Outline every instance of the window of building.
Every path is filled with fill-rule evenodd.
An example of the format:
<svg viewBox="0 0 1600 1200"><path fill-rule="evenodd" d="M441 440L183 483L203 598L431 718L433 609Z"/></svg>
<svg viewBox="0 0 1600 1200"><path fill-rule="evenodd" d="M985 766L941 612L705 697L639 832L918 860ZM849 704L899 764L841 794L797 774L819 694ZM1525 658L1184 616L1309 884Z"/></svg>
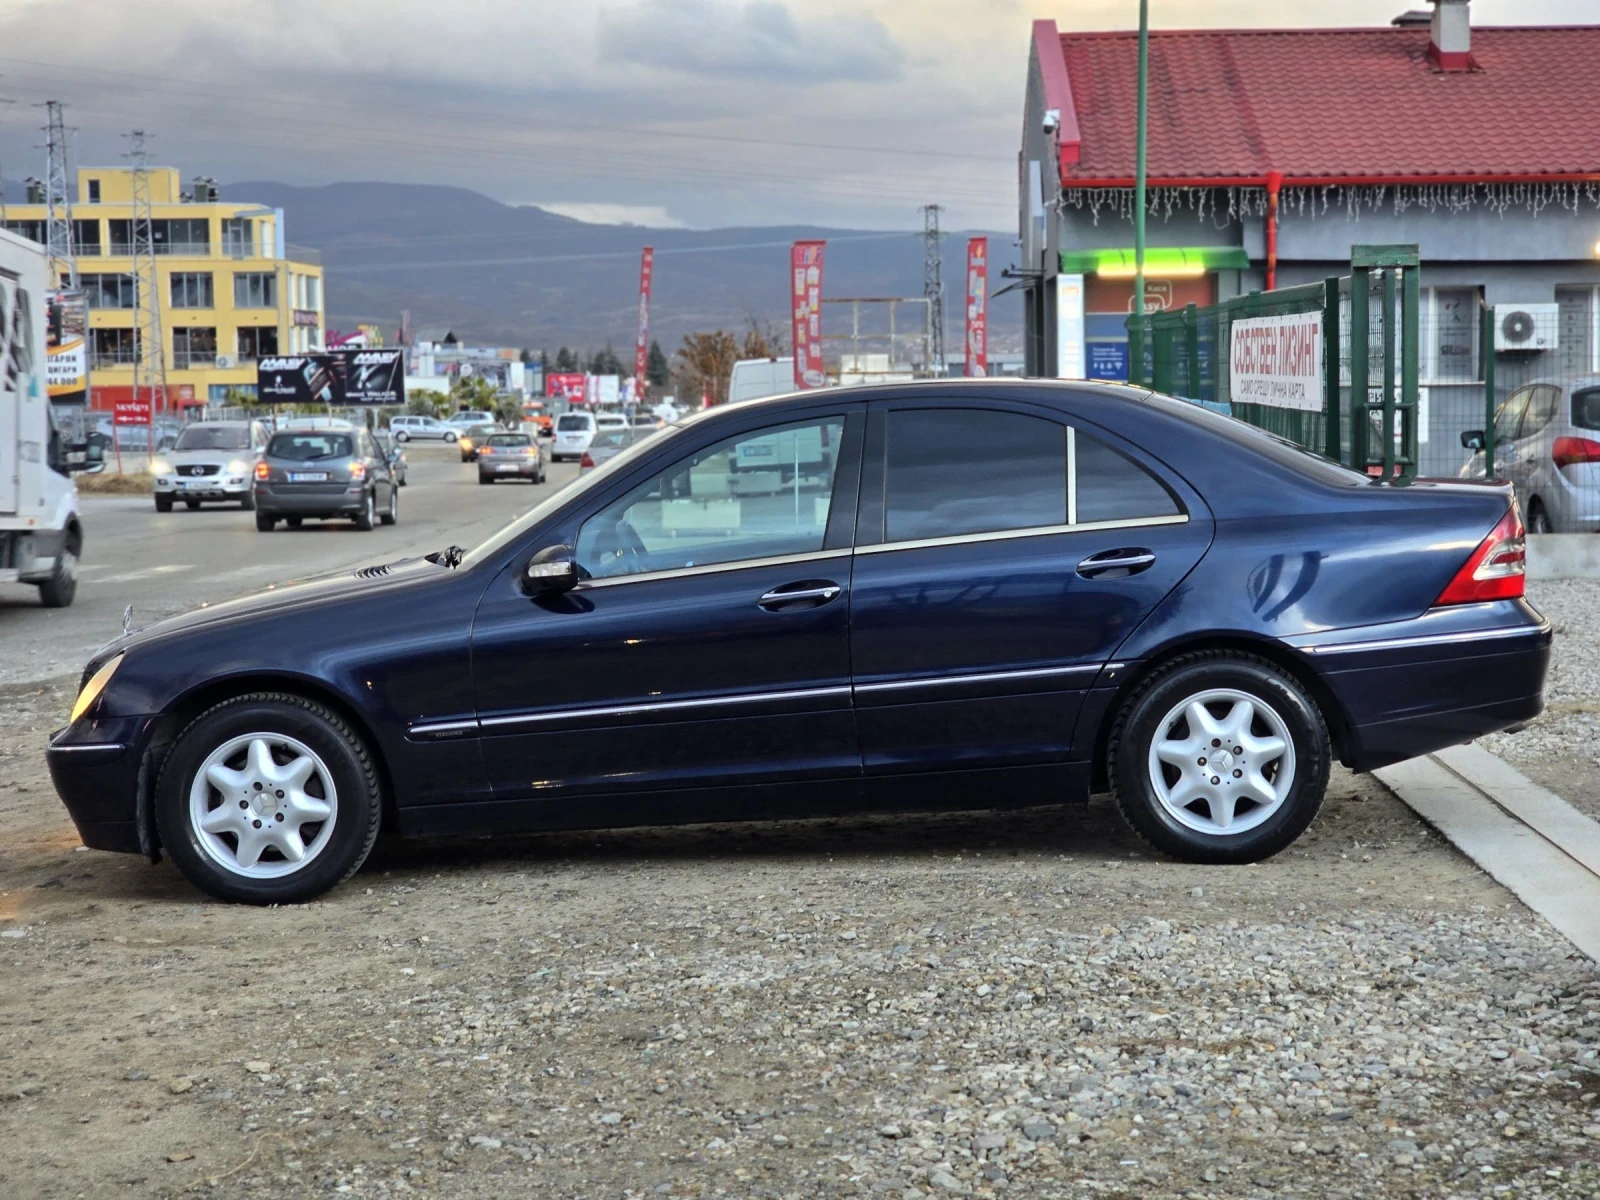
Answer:
<svg viewBox="0 0 1600 1200"><path fill-rule="evenodd" d="M209 221L203 218L152 219L151 231L155 254L204 256L209 254Z"/></svg>
<svg viewBox="0 0 1600 1200"><path fill-rule="evenodd" d="M135 277L129 274L90 273L80 275L80 284L84 292L88 307L106 309L133 309L136 305L137 283Z"/></svg>
<svg viewBox="0 0 1600 1200"><path fill-rule="evenodd" d="M1554 296L1558 306L1558 344L1556 350L1556 371L1563 375L1588 374L1600 368L1596 355L1597 341L1595 328L1597 309L1595 288L1591 286L1556 287Z"/></svg>
<svg viewBox="0 0 1600 1200"><path fill-rule="evenodd" d="M307 275L306 280L306 301L304 307L311 310L317 310L321 309L320 286L320 278Z"/></svg>
<svg viewBox="0 0 1600 1200"><path fill-rule="evenodd" d="M97 256L101 255L101 222L97 219L75 219L73 223L73 235L77 254L82 255Z"/></svg>
<svg viewBox="0 0 1600 1200"><path fill-rule="evenodd" d="M238 328L237 335L238 357L240 361L251 361L280 353L277 328L268 326L247 326Z"/></svg>
<svg viewBox="0 0 1600 1200"><path fill-rule="evenodd" d="M87 182L87 198L89 203L99 203L101 199L101 181L97 179L89 179Z"/></svg>
<svg viewBox="0 0 1600 1200"><path fill-rule="evenodd" d="M221 222L222 252L228 256L237 258L248 257L252 252L252 221L247 218L225 218Z"/></svg>
<svg viewBox="0 0 1600 1200"><path fill-rule="evenodd" d="M112 255L126 256L133 254L133 221L126 219L108 219L107 226Z"/></svg>
<svg viewBox="0 0 1600 1200"><path fill-rule="evenodd" d="M46 222L38 220L8 220L4 222L4 229L26 239L44 245L46 241Z"/></svg>
<svg viewBox="0 0 1600 1200"><path fill-rule="evenodd" d="M844 421L839 416L741 434L681 460L590 518L580 529L576 545L577 562L596 578L819 552L823 548Z"/></svg>
<svg viewBox="0 0 1600 1200"><path fill-rule="evenodd" d="M134 364L137 360L137 345L136 332L131 328L94 328L90 330L91 367L108 367Z"/></svg>
<svg viewBox="0 0 1600 1200"><path fill-rule="evenodd" d="M239 308L272 308L277 306L276 274L268 272L242 272L234 275L234 305Z"/></svg>
<svg viewBox="0 0 1600 1200"><path fill-rule="evenodd" d="M213 366L217 355L216 329L212 327L176 327L173 331L174 365L176 369Z"/></svg>
<svg viewBox="0 0 1600 1200"><path fill-rule="evenodd" d="M174 272L170 277L171 308L199 308L208 309L214 307L214 292L213 275L209 272Z"/></svg>
<svg viewBox="0 0 1600 1200"><path fill-rule="evenodd" d="M1480 294L1478 288L1434 288L1429 290L1423 308L1430 329L1423 340L1424 354L1428 357L1423 369L1430 382L1473 381L1481 378L1478 346L1481 323Z"/></svg>

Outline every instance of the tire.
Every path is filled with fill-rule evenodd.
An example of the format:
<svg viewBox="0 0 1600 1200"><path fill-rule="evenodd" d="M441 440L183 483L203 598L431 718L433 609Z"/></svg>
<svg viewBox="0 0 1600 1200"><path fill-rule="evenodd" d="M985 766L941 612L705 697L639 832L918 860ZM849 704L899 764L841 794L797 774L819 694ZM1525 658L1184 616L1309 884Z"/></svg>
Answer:
<svg viewBox="0 0 1600 1200"><path fill-rule="evenodd" d="M205 712L184 728L162 766L155 790L155 815L162 843L183 875L194 885L218 899L258 904L303 902L324 893L353 875L371 851L381 820L381 787L371 751L345 720L321 704L294 695L259 693L231 699ZM306 773L299 787L271 787L291 782L284 769L298 765ZM285 850L298 840L304 856L296 865ZM220 814L233 813L236 802L242 815L231 822ZM275 838L266 831L285 830Z"/></svg>
<svg viewBox="0 0 1600 1200"><path fill-rule="evenodd" d="M271 515L257 510L255 516L255 524L258 532L267 533L273 532L276 524L276 518Z"/></svg>
<svg viewBox="0 0 1600 1200"><path fill-rule="evenodd" d="M1326 793L1332 747L1326 724L1316 704L1292 677L1264 659L1234 652L1208 651L1185 655L1158 669L1119 707L1108 746L1108 773L1119 809L1131 827L1156 849L1184 861L1203 863L1248 863L1271 857L1292 843L1313 821ZM1212 728L1196 732L1185 710L1198 703L1205 709ZM1242 742L1243 752L1236 760L1234 750L1220 739ZM1281 744L1284 752L1273 755L1269 742ZM1155 749L1163 741L1169 746L1165 756ZM1265 748L1256 752L1246 736Z"/></svg>
<svg viewBox="0 0 1600 1200"><path fill-rule="evenodd" d="M173 500L169 497L163 497L157 496L154 501L156 511L160 513L170 513L173 508Z"/></svg>
<svg viewBox="0 0 1600 1200"><path fill-rule="evenodd" d="M491 478L480 473L478 476L478 483L481 485L487 485L493 482Z"/></svg>
<svg viewBox="0 0 1600 1200"><path fill-rule="evenodd" d="M398 479L398 486L403 487L407 486L407 478L403 473Z"/></svg>
<svg viewBox="0 0 1600 1200"><path fill-rule="evenodd" d="M458 441L458 435L453 432L448 432L443 435L445 443L452 445Z"/></svg>
<svg viewBox="0 0 1600 1200"><path fill-rule="evenodd" d="M409 435L405 430L395 431L395 441L402 443L409 441Z"/></svg>
<svg viewBox="0 0 1600 1200"><path fill-rule="evenodd" d="M296 516L291 516L284 519L288 528L293 529L298 529L302 527L303 522L303 518Z"/></svg>
<svg viewBox="0 0 1600 1200"><path fill-rule="evenodd" d="M1541 501L1536 499L1530 502L1527 523L1527 533L1532 534L1547 534L1553 532L1552 524L1545 508Z"/></svg>
<svg viewBox="0 0 1600 1200"><path fill-rule="evenodd" d="M392 526L396 524L398 519L398 505L397 488L391 484L389 499L386 511L380 515L380 522L386 526Z"/></svg>
<svg viewBox="0 0 1600 1200"><path fill-rule="evenodd" d="M195 511L200 509L202 503L198 500L187 500L184 502L189 511Z"/></svg>
<svg viewBox="0 0 1600 1200"><path fill-rule="evenodd" d="M255 507L255 503L253 493L247 492L242 499L240 508L244 511L253 511Z"/></svg>
<svg viewBox="0 0 1600 1200"><path fill-rule="evenodd" d="M75 597L77 582L77 569L78 553L76 547L65 544L58 556L50 578L38 584L41 605L46 608L65 608L71 605Z"/></svg>
<svg viewBox="0 0 1600 1200"><path fill-rule="evenodd" d="M375 491L369 489L364 496L363 508L355 518L356 527L362 531L371 531L377 523L376 510Z"/></svg>

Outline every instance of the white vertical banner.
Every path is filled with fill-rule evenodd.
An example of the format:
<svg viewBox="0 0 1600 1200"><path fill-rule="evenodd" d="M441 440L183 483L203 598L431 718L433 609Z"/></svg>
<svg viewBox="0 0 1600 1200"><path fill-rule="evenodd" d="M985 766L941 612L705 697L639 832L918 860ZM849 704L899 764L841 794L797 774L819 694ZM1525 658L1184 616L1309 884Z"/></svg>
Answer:
<svg viewBox="0 0 1600 1200"><path fill-rule="evenodd" d="M1056 377L1082 380L1085 376L1084 281L1083 274L1063 274L1056 275L1057 339L1057 362Z"/></svg>

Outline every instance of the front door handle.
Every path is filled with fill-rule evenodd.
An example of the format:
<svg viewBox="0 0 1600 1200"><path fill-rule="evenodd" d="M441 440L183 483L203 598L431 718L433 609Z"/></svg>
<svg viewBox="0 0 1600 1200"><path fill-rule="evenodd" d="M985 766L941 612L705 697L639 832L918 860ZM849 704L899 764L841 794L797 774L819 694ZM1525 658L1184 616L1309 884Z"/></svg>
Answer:
<svg viewBox="0 0 1600 1200"><path fill-rule="evenodd" d="M759 606L770 611L780 610L794 604L804 603L809 607L816 607L831 601L841 595L842 587L830 581L806 581L777 588L763 594L757 602Z"/></svg>
<svg viewBox="0 0 1600 1200"><path fill-rule="evenodd" d="M1094 578L1115 572L1119 575L1134 575L1146 570L1156 562L1156 555L1144 548L1119 548L1098 553L1087 557L1078 564L1077 573L1084 578Z"/></svg>

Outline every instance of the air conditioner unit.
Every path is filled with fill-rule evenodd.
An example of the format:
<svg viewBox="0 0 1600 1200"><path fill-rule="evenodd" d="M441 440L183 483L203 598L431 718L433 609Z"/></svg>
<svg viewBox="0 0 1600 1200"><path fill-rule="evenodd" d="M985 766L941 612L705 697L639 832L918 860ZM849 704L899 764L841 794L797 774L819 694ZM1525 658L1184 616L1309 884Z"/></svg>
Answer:
<svg viewBox="0 0 1600 1200"><path fill-rule="evenodd" d="M234 357L226 355L217 355L215 361L215 367L219 369L233 369L236 365L236 361Z"/></svg>
<svg viewBox="0 0 1600 1200"><path fill-rule="evenodd" d="M1494 347L1496 351L1520 351L1533 352L1554 349L1558 347L1559 305L1554 302L1500 306L1495 309L1495 324Z"/></svg>

